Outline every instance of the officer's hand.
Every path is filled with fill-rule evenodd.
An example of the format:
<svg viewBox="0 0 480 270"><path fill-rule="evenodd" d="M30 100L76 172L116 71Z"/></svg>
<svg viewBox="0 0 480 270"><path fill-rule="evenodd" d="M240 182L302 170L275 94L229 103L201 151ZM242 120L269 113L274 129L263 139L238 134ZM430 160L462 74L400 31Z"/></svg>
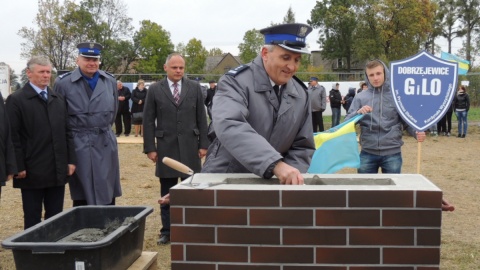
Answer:
<svg viewBox="0 0 480 270"><path fill-rule="evenodd" d="M366 105L362 107L356 112L359 114L366 114L372 112L373 109L370 106Z"/></svg>
<svg viewBox="0 0 480 270"><path fill-rule="evenodd" d="M147 157L155 163L157 162L157 157L158 159L157 152L154 151L152 152L147 153Z"/></svg>
<svg viewBox="0 0 480 270"><path fill-rule="evenodd" d="M12 180L14 175L13 174L9 174L6 179L6 181Z"/></svg>
<svg viewBox="0 0 480 270"><path fill-rule="evenodd" d="M282 161L280 161L275 167L273 171L274 175L279 179L281 184L292 185L302 185L304 184L304 180L299 170L293 167Z"/></svg>

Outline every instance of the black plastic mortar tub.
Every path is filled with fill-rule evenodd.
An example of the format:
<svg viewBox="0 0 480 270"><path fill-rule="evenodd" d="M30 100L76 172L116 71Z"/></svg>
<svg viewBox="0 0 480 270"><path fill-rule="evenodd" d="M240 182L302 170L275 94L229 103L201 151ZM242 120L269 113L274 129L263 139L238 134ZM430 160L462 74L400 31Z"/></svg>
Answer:
<svg viewBox="0 0 480 270"><path fill-rule="evenodd" d="M152 207L144 206L81 206L72 208L34 226L3 241L1 246L12 250L17 270L46 269L73 269L127 269L142 254L143 246L146 216L153 212ZM114 220L119 221L118 228L108 234L104 238L94 242L58 242L63 238L76 232L87 228L104 229Z"/></svg>

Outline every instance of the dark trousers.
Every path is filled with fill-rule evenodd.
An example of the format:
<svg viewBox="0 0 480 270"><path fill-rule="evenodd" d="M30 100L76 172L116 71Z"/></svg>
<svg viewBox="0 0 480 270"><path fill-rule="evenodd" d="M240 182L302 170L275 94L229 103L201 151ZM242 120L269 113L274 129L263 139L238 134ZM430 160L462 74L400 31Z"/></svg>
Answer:
<svg viewBox="0 0 480 270"><path fill-rule="evenodd" d="M125 135L126 135L130 134L131 130L131 115L129 111L125 111L123 112L118 112L116 116L115 123L115 131L117 135L121 134L123 129L122 128L122 116L123 118L123 124L125 127Z"/></svg>
<svg viewBox="0 0 480 270"><path fill-rule="evenodd" d="M322 132L324 131L323 118L323 112L321 111L315 111L317 112L312 112L312 116L313 132ZM318 130L317 128L318 126Z"/></svg>
<svg viewBox="0 0 480 270"><path fill-rule="evenodd" d="M447 126L446 122L447 124L446 113L440 120L437 124L437 130L439 134L442 132L447 132Z"/></svg>
<svg viewBox="0 0 480 270"><path fill-rule="evenodd" d="M81 206L85 206L88 205L87 201L85 200L73 200L73 207ZM107 205L115 205L115 198L113 198L112 202L109 204Z"/></svg>
<svg viewBox="0 0 480 270"><path fill-rule="evenodd" d="M24 216L24 229L29 228L41 222L43 206L45 209L45 213L44 218L45 220L63 211L64 198L65 192L65 186L59 186L57 187L52 187L40 189L21 189L22 200Z"/></svg>
<svg viewBox="0 0 480 270"><path fill-rule="evenodd" d="M446 120L447 132L451 133L452 124L452 120L453 110L451 111L447 111L446 116Z"/></svg>
<svg viewBox="0 0 480 270"><path fill-rule="evenodd" d="M161 206L160 204L162 227L159 234L163 235L170 235L170 204L162 204ZM162 197L168 194L171 188L174 186L178 183L178 178L160 178L160 196Z"/></svg>

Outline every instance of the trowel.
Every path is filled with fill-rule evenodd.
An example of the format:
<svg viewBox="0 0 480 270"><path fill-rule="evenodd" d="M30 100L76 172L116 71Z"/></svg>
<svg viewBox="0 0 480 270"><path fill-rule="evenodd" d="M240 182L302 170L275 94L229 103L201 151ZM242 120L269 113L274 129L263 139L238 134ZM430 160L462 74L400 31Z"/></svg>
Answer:
<svg viewBox="0 0 480 270"><path fill-rule="evenodd" d="M213 186L217 185L224 184L223 182L217 182L213 183L209 182L199 183L192 183L194 176L194 171L190 168L184 164L176 160L172 159L168 157L164 157L162 160L163 163L169 167L175 170L180 172L191 176L189 181L187 182L183 182L180 184L198 189L204 189Z"/></svg>

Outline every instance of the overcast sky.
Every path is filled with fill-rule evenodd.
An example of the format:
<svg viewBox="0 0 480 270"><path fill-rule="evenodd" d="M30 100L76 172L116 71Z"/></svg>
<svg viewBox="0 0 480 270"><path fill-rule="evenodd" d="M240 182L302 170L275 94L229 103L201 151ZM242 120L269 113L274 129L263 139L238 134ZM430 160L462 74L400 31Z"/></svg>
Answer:
<svg viewBox="0 0 480 270"><path fill-rule="evenodd" d="M175 46L181 42L186 43L193 38L201 40L204 47L208 49L216 47L236 55L238 54L238 44L242 42L245 32L253 28L258 29L270 26L271 22L281 23L289 7L294 11L296 22L305 23L310 18L310 14L316 3L316 0L187 0L123 0L127 7L127 14L132 20L132 24L137 31L142 20L150 20L159 24L171 34L171 40ZM23 27L35 27L33 22L38 10L37 0L14 0L3 4L0 10L1 41L0 46L0 62L5 62L19 74L26 64L26 60L20 58L20 45L22 41L17 32ZM318 30L315 30L306 38L311 50L317 50L320 46L315 42L318 38Z"/></svg>

